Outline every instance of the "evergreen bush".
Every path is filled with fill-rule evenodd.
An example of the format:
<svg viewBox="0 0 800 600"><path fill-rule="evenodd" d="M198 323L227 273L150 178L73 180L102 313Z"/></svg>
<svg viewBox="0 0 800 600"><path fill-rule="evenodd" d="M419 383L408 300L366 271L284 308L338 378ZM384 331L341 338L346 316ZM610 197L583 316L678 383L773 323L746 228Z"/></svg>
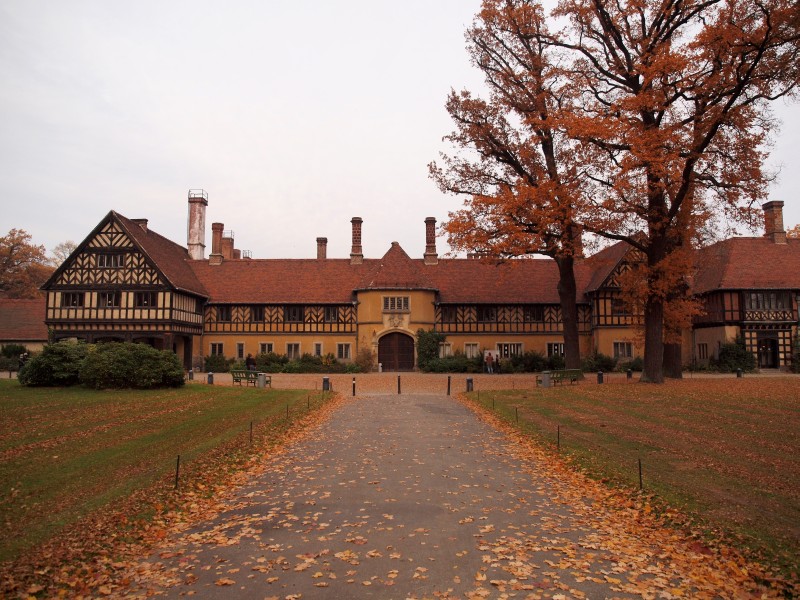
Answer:
<svg viewBox="0 0 800 600"><path fill-rule="evenodd" d="M160 387L178 387L184 384L184 375L183 368L178 358L173 352L158 350L148 345L127 342L121 343L114 342L98 344L92 347L83 361L80 370L80 381L85 385L99 389L116 388L137 388L144 389Z"/></svg>
<svg viewBox="0 0 800 600"><path fill-rule="evenodd" d="M20 384L30 386L71 386L80 383L79 375L83 361L89 353L90 345L80 342L61 341L57 343L46 345L41 353L31 357L20 371L18 376Z"/></svg>
<svg viewBox="0 0 800 600"><path fill-rule="evenodd" d="M737 338L736 342L723 344L720 349L719 357L715 363L715 365L720 372L735 372L738 368L745 372L750 372L756 370L756 357L746 349L744 342L741 338Z"/></svg>
<svg viewBox="0 0 800 600"><path fill-rule="evenodd" d="M16 344L8 344L2 346L0 353L3 357L8 358L12 358L18 360L20 355L25 353L28 351L24 345Z"/></svg>
<svg viewBox="0 0 800 600"><path fill-rule="evenodd" d="M429 370L428 366L431 361L435 361L439 359L439 350L440 346L446 339L445 335L432 329L427 331L420 328L417 332L417 348L418 366L420 370L425 371Z"/></svg>
<svg viewBox="0 0 800 600"><path fill-rule="evenodd" d="M209 372L216 373L229 372L235 360L234 358L227 358L223 355L216 354L218 355L212 355L205 357L204 364L204 371Z"/></svg>

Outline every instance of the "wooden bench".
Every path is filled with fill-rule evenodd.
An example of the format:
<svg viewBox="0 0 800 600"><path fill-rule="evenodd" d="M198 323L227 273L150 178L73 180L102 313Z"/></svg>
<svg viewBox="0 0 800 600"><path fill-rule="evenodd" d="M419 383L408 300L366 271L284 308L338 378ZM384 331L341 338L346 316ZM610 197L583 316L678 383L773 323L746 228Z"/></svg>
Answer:
<svg viewBox="0 0 800 600"><path fill-rule="evenodd" d="M583 372L579 369L566 369L564 370L556 370L550 371L550 380L552 384L563 383L568 380L572 384L583 378ZM536 376L536 384L541 386L542 380L541 374Z"/></svg>
<svg viewBox="0 0 800 600"><path fill-rule="evenodd" d="M240 386L243 381L248 385L252 383L255 387L257 384L259 372L247 370L232 370L231 372L233 383L239 383ZM271 387L271 375L264 374L266 386L267 385Z"/></svg>

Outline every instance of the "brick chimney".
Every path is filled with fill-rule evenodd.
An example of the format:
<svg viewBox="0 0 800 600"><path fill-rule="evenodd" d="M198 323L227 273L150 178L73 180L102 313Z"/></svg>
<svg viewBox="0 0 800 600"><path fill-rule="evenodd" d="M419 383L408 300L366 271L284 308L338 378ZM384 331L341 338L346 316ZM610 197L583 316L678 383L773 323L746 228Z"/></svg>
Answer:
<svg viewBox="0 0 800 600"><path fill-rule="evenodd" d="M221 242L221 252L223 256L223 259L230 260L234 259L234 231L223 231Z"/></svg>
<svg viewBox="0 0 800 600"><path fill-rule="evenodd" d="M427 265L433 265L438 264L438 256L436 248L436 219L433 217L428 217L425 219L426 231L426 246L424 256L424 263Z"/></svg>
<svg viewBox="0 0 800 600"><path fill-rule="evenodd" d="M351 260L351 264L363 264L363 252L361 243L362 237L362 227L363 219L359 217L354 217L351 219L352 229L352 246L350 258Z"/></svg>
<svg viewBox="0 0 800 600"><path fill-rule="evenodd" d="M141 228L144 232L148 232L148 219L132 219L132 223L133 222Z"/></svg>
<svg viewBox="0 0 800 600"><path fill-rule="evenodd" d="M328 241L326 237L316 237L317 247L317 260L325 260L327 257L327 243Z"/></svg>
<svg viewBox="0 0 800 600"><path fill-rule="evenodd" d="M224 227L224 223L212 223L212 246L211 253L209 257L209 265L217 265L221 264L223 259L222 250L222 240Z"/></svg>
<svg viewBox="0 0 800 600"><path fill-rule="evenodd" d="M771 201L761 205L764 212L765 233L764 237L771 239L772 242L778 244L786 244L786 233L784 229L782 209L784 205L784 201Z"/></svg>
<svg viewBox="0 0 800 600"><path fill-rule="evenodd" d="M208 204L207 195L204 190L189 190L188 195L188 205L189 209L188 220L187 244L190 257L195 260L203 260L205 248L205 226L206 208Z"/></svg>

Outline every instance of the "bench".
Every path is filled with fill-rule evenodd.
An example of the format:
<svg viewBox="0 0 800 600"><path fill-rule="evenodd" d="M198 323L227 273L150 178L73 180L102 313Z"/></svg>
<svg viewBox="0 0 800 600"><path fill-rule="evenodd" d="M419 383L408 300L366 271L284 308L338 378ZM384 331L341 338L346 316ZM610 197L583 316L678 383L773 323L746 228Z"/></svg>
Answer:
<svg viewBox="0 0 800 600"><path fill-rule="evenodd" d="M245 370L232 370L231 372L233 383L239 383L240 386L243 381L247 384L252 384L256 387L259 373L255 371ZM271 375L264 375L266 385L271 386Z"/></svg>
<svg viewBox="0 0 800 600"><path fill-rule="evenodd" d="M550 379L552 384L563 383L568 380L572 384L583 378L583 372L579 369L566 369L564 370L554 370L550 372ZM536 375L536 384L541 386L542 380L542 375Z"/></svg>

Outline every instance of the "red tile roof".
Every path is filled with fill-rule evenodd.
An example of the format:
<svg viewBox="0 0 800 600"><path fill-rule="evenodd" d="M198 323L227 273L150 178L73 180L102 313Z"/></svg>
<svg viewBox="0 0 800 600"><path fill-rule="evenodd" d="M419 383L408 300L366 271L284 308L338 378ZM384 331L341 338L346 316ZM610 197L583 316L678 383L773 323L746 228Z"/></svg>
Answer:
<svg viewBox="0 0 800 600"><path fill-rule="evenodd" d="M800 239L788 239L786 244L776 244L766 237L730 238L707 247L699 251L698 264L699 268L694 280L693 291L698 294L720 289L800 289Z"/></svg>
<svg viewBox="0 0 800 600"><path fill-rule="evenodd" d="M380 260L375 262L370 261L373 265L368 273L360 282L357 289L362 290L432 290L436 289L429 279L424 263L418 260L412 260L397 242L393 242L390 248Z"/></svg>
<svg viewBox="0 0 800 600"><path fill-rule="evenodd" d="M43 297L34 299L12 299L0 298L0 332L2 332L2 342L47 341L48 337L48 331L44 322L46 301Z"/></svg>

